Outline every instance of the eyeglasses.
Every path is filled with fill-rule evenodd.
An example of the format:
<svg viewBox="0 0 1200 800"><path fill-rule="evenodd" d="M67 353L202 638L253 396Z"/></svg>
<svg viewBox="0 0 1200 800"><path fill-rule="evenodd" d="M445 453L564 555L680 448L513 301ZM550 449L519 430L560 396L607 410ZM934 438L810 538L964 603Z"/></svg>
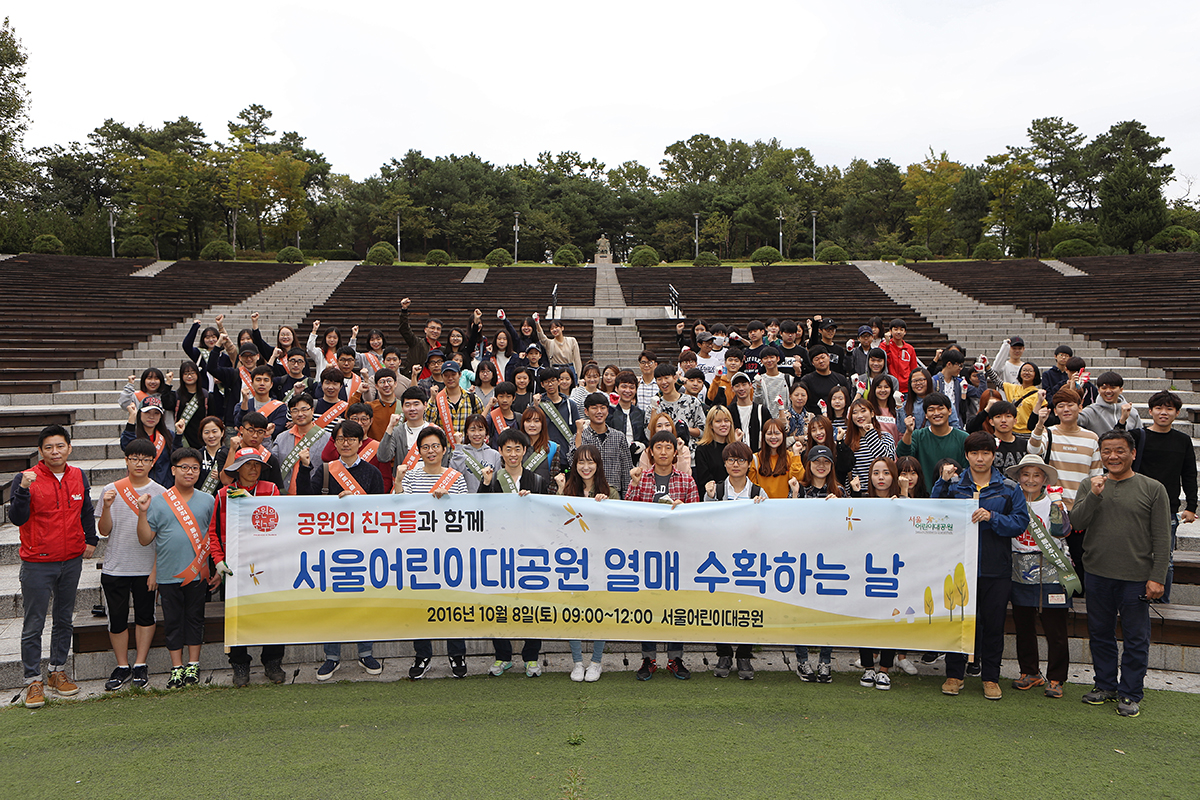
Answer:
<svg viewBox="0 0 1200 800"><path fill-rule="evenodd" d="M335 444L343 444L353 442L358 442L362 440L358 437L339 436L335 438Z"/></svg>
<svg viewBox="0 0 1200 800"><path fill-rule="evenodd" d="M126 459L131 465L145 465L154 463L154 459L150 457L127 456Z"/></svg>
<svg viewBox="0 0 1200 800"><path fill-rule="evenodd" d="M442 445L439 443L431 443L429 444L424 444L419 446L419 451L424 452L433 452L442 449Z"/></svg>
<svg viewBox="0 0 1200 800"><path fill-rule="evenodd" d="M173 465L173 469L176 469L186 473L198 473L201 468L199 465L188 465L179 464Z"/></svg>
<svg viewBox="0 0 1200 800"><path fill-rule="evenodd" d="M728 458L723 461L727 464L742 465L749 464L748 460L741 458Z"/></svg>
<svg viewBox="0 0 1200 800"><path fill-rule="evenodd" d="M241 430L244 435L250 435L259 434L265 436L267 432L267 428L257 428L243 427Z"/></svg>

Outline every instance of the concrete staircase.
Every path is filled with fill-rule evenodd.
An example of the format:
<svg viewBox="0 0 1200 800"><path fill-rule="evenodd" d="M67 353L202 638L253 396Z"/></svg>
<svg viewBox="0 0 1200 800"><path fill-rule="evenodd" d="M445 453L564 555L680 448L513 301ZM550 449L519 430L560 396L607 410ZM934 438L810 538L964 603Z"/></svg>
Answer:
<svg viewBox="0 0 1200 800"><path fill-rule="evenodd" d="M608 364L626 365L635 363L644 346L634 320L647 310L626 305L615 266L611 264L597 264L594 307L589 309L570 309L571 314L585 315L593 320L593 358L602 368ZM659 308L649 309L659 314Z"/></svg>

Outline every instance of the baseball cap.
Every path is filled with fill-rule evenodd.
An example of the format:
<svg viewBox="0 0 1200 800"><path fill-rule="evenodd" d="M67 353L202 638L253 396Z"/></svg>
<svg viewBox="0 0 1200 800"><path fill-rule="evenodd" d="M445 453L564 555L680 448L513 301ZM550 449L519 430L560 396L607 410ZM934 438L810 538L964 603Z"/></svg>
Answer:
<svg viewBox="0 0 1200 800"><path fill-rule="evenodd" d="M443 373L449 372L460 373L461 369L457 362L453 360L447 360L442 364L441 371Z"/></svg>
<svg viewBox="0 0 1200 800"><path fill-rule="evenodd" d="M159 396L147 395L141 402L139 406L139 413L148 409L155 410L161 413L163 412L163 404Z"/></svg>
<svg viewBox="0 0 1200 800"><path fill-rule="evenodd" d="M1009 339L1010 347L1024 347L1025 345L1022 337L1018 336L1014 336Z"/></svg>
<svg viewBox="0 0 1200 800"><path fill-rule="evenodd" d="M744 381L751 384L751 379L745 372L739 371L733 375L730 382L732 386L740 381Z"/></svg>
<svg viewBox="0 0 1200 800"><path fill-rule="evenodd" d="M813 447L808 451L807 456L808 461L811 462L819 458L824 458L832 462L834 460L833 455L830 449L823 445L818 445Z"/></svg>
<svg viewBox="0 0 1200 800"><path fill-rule="evenodd" d="M873 334L873 329L869 326L865 325L861 325L858 329L858 336Z"/></svg>

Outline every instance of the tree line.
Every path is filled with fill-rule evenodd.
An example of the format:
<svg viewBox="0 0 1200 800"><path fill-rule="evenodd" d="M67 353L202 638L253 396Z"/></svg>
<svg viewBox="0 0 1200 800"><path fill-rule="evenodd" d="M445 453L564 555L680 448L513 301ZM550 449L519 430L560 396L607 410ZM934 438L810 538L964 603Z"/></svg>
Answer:
<svg viewBox="0 0 1200 800"><path fill-rule="evenodd" d="M518 221L520 260L537 261L571 243L589 259L601 232L608 236L616 259L626 259L638 245L651 245L665 260L692 259L697 247L723 260L745 258L763 245L781 246L784 259L797 260L834 243L856 258L896 257L908 245L920 245L937 255L957 257L1046 256L1057 250L1077 254L1192 249L1200 236L1200 212L1187 196L1168 204L1163 191L1174 175L1167 146L1136 120L1118 122L1092 138L1059 116L1032 120L1021 142L972 165L931 149L921 162L902 167L886 159L854 159L845 167L817 164L809 150L772 140L749 142L698 134L666 146L657 171L631 160L611 168L576 152L542 153L532 162L497 167L474 154L433 156L412 149L360 182L340 173L298 133L271 130L272 111L254 103L228 122L225 138L211 138L187 116L157 126L105 120L84 141L23 150L27 96L23 84L24 52L6 20L0 34L0 251L23 252L39 234L54 234L71 254L108 255L111 216L117 242L146 241L161 258L197 257L207 244L218 241L263 254L294 244L307 252L355 251L361 257L378 240L397 245L404 259L420 259L431 249L443 249L456 259L479 259L497 247L511 250Z"/></svg>

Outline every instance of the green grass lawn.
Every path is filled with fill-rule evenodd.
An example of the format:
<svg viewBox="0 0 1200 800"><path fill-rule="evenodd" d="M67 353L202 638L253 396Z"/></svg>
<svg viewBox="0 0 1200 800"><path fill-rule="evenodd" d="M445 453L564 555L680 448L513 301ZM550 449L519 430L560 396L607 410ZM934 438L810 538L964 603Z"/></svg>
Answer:
<svg viewBox="0 0 1200 800"><path fill-rule="evenodd" d="M940 678L898 676L890 693L858 687L856 674L838 673L832 685L805 684L788 672L761 672L752 683L698 673L687 683L660 673L649 683L637 683L631 673L608 673L596 684L574 684L561 672L531 680L515 674L413 682L211 688L130 694L76 703L54 702L34 713L16 706L0 711L0 780L6 798L93 798L154 796L277 798L395 797L400 798L642 798L755 797L858 798L867 793L893 798L1123 797L1132 792L1158 798L1195 798L1200 695L1148 692L1140 718L1119 718L1113 704L1093 708L1078 702L1085 688L1071 684L1062 702L1008 689L1000 703L983 700L977 679L957 698L940 695Z"/></svg>

